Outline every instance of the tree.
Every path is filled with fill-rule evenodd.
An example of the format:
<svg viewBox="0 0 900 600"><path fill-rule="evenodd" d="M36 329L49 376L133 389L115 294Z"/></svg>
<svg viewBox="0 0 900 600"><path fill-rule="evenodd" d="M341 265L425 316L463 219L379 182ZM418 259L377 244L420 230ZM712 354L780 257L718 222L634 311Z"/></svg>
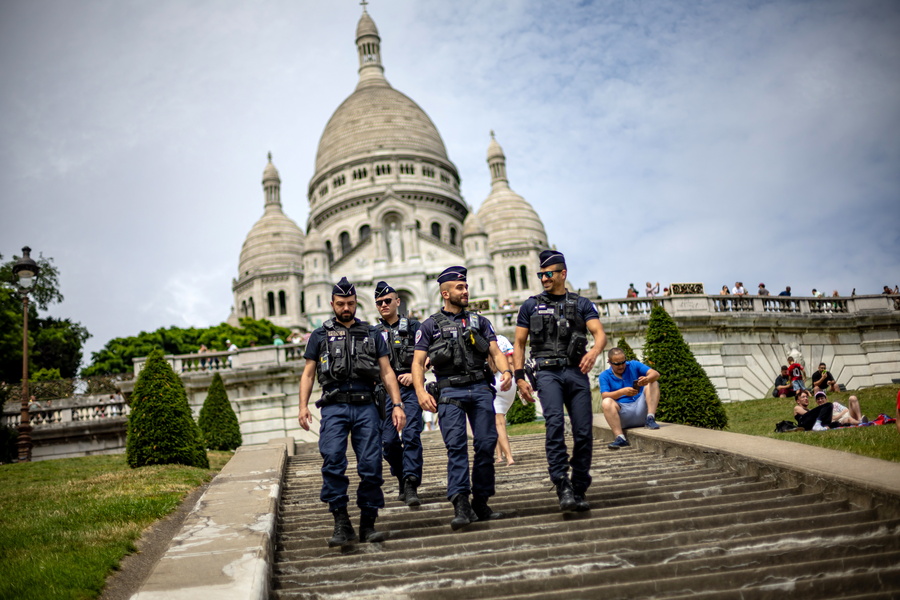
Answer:
<svg viewBox="0 0 900 600"><path fill-rule="evenodd" d="M528 402L524 405L521 402L517 393L515 399L511 405L506 415L507 424L529 423L535 421L536 417L536 408L534 403Z"/></svg>
<svg viewBox="0 0 900 600"><path fill-rule="evenodd" d="M91 365L81 371L83 376L104 375L132 372L133 368L133 358L147 356L154 349L160 349L166 354L174 355L196 353L202 343L214 351L227 349L226 340L230 340L241 348L248 347L252 344L259 345L271 344L276 333L284 339L291 333L289 329L277 326L266 320L255 320L248 318L241 318L240 328L224 323L207 328L188 328L184 329L176 327L160 328L152 332L141 332L136 336L112 339L99 351L92 354Z"/></svg>
<svg viewBox="0 0 900 600"><path fill-rule="evenodd" d="M63 377L74 377L80 365L84 342L91 336L85 327L71 320L51 317L40 318L37 310L47 310L50 304L62 302L64 298L59 291L59 274L51 259L41 255L36 260L40 270L30 293L28 322L29 336L29 371L44 369L58 369ZM13 382L20 381L22 373L22 351L23 301L15 290L16 278L13 274L13 266L19 257L13 256L13 260L0 264L0 381Z"/></svg>
<svg viewBox="0 0 900 600"><path fill-rule="evenodd" d="M182 382L165 359L161 350L157 349L150 353L144 366L137 379L131 399L131 412L128 419L126 446L126 460L131 468L159 464L181 464L208 469L209 465L199 428L193 419Z"/></svg>
<svg viewBox="0 0 900 600"><path fill-rule="evenodd" d="M199 415L199 425L206 448L212 450L233 450L242 444L242 438L237 417L228 399L223 381L219 373L215 373Z"/></svg>
<svg viewBox="0 0 900 600"><path fill-rule="evenodd" d="M623 351L625 355L626 360L639 360L637 356L632 348L627 342L623 336L617 343L617 347Z"/></svg>
<svg viewBox="0 0 900 600"><path fill-rule="evenodd" d="M653 306L648 325L645 345L643 351L645 364L660 372L660 402L656 415L659 420L712 429L723 429L727 424L727 416L714 386L684 340L675 322L661 306Z"/></svg>

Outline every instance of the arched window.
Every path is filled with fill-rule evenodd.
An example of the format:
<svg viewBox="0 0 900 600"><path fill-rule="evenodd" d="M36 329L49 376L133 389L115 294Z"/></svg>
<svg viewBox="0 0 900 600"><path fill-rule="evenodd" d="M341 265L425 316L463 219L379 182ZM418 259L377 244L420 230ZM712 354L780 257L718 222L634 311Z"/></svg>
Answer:
<svg viewBox="0 0 900 600"><path fill-rule="evenodd" d="M255 320L256 318L255 307L255 303L252 296L248 300L249 307L250 311L250 317Z"/></svg>
<svg viewBox="0 0 900 600"><path fill-rule="evenodd" d="M305 292L301 291L300 296L300 314L302 315L306 313L305 300Z"/></svg>
<svg viewBox="0 0 900 600"><path fill-rule="evenodd" d="M431 233L434 238L440 239L441 237L441 226L438 222L433 222L431 225Z"/></svg>
<svg viewBox="0 0 900 600"><path fill-rule="evenodd" d="M457 232L456 228L451 226L449 230L449 243L452 245L456 245Z"/></svg>
<svg viewBox="0 0 900 600"><path fill-rule="evenodd" d="M286 295L283 290L278 292L279 308L279 315L286 315L287 309L287 304Z"/></svg>
<svg viewBox="0 0 900 600"><path fill-rule="evenodd" d="M334 260L332 244L330 240L329 240L325 243L329 266Z"/></svg>
<svg viewBox="0 0 900 600"><path fill-rule="evenodd" d="M270 291L271 292L267 292L268 316L275 316L276 312L275 311L275 297L274 293Z"/></svg>
<svg viewBox="0 0 900 600"><path fill-rule="evenodd" d="M346 255L351 249L350 237L349 233L345 231L340 234L339 239L341 247L341 252L342 256Z"/></svg>
<svg viewBox="0 0 900 600"><path fill-rule="evenodd" d="M521 286L523 290L528 289L528 281L527 270L525 265L520 265L520 276Z"/></svg>
<svg viewBox="0 0 900 600"><path fill-rule="evenodd" d="M368 239L371 235L371 228L369 224L365 224L360 227L359 232L359 240L362 241Z"/></svg>
<svg viewBox="0 0 900 600"><path fill-rule="evenodd" d="M512 291L516 291L518 288L517 284L516 269L514 266L510 266L509 269L510 287Z"/></svg>
<svg viewBox="0 0 900 600"><path fill-rule="evenodd" d="M247 317L247 304L246 300L243 300L241 306L241 316L243 317Z"/></svg>

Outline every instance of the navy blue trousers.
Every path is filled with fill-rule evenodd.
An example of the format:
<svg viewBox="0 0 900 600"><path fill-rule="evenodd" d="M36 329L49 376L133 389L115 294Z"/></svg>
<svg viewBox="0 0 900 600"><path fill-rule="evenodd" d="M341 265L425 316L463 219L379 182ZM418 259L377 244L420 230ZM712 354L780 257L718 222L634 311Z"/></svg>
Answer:
<svg viewBox="0 0 900 600"><path fill-rule="evenodd" d="M591 484L590 468L592 461L592 421L593 417L589 379L576 366L536 371L536 376L538 391L546 426L546 438L545 447L551 481L556 484L567 476L571 465L571 481L576 491L583 493ZM568 412L572 426L573 440L572 458L570 463L565 437L564 408Z"/></svg>
<svg viewBox="0 0 900 600"><path fill-rule="evenodd" d="M331 512L346 507L349 501L348 494L349 479L345 474L347 466L347 442L349 436L357 461L357 471L360 481L357 491L357 504L362 514L377 516L378 509L384 506L381 447L381 418L379 410L374 403L362 404L339 403L322 407L319 440L319 448L323 461L322 472L323 482L320 499L328 504Z"/></svg>
<svg viewBox="0 0 900 600"><path fill-rule="evenodd" d="M421 441L421 433L423 426L422 410L419 404L414 388L410 387L400 386L400 392L406 417L406 424L402 432L402 439L394 427L392 419L392 401L389 395L386 401L386 417L383 422L382 439L384 459L389 463L391 473L394 477L403 478L414 475L421 482L423 463L423 453Z"/></svg>
<svg viewBox="0 0 900 600"><path fill-rule="evenodd" d="M441 390L441 399L453 399L462 406L439 402L438 409L440 428L448 455L448 476L447 495L448 499L457 494L470 495L487 498L495 494L494 452L497 440L497 435L493 402L495 393L487 384L481 383L461 387L448 387ZM471 487L469 479L468 438L466 424L467 417L472 426L474 454L472 470Z"/></svg>

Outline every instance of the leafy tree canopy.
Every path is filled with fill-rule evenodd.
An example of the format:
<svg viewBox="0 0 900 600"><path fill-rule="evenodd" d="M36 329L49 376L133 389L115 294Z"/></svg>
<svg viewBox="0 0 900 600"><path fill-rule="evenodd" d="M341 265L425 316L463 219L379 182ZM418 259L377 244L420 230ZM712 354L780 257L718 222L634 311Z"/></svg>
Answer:
<svg viewBox="0 0 900 600"><path fill-rule="evenodd" d="M623 351L625 355L626 360L632 361L633 360L639 360L637 356L632 348L627 342L623 336L617 343L617 347Z"/></svg>
<svg viewBox="0 0 900 600"><path fill-rule="evenodd" d="M230 340L241 349L253 345L270 345L276 333L285 340L290 333L289 329L277 326L265 319L259 320L240 318L240 328L224 323L207 328L180 328L176 327L160 328L152 332L142 332L136 336L112 339L99 351L92 354L91 364L81 372L83 376L102 375L131 372L133 368L133 358L147 356L155 349L160 349L166 355L190 354L198 351L202 343L211 351L223 351L227 349L226 340Z"/></svg>
<svg viewBox="0 0 900 600"><path fill-rule="evenodd" d="M80 365L84 343L91 336L86 328L68 318L38 317L38 310L47 310L50 304L62 302L63 296L59 290L59 274L51 259L40 256L35 259L41 270L30 293L28 321L29 337L29 371L57 369L62 377L74 377ZM22 357L23 301L16 291L16 278L13 274L13 266L19 257L13 256L12 260L0 263L0 380L11 383L20 381L22 373Z"/></svg>

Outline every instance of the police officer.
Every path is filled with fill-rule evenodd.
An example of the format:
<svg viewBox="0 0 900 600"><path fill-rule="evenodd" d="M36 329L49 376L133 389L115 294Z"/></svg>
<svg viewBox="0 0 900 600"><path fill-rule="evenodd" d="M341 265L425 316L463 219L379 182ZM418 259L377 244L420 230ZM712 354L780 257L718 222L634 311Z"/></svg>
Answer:
<svg viewBox="0 0 900 600"><path fill-rule="evenodd" d="M419 405L412 382L411 369L414 351L414 338L421 324L416 320L398 315L400 301L395 289L381 280L375 287L375 305L381 316L379 327L390 351L390 362L400 386L400 392L406 417L406 424L402 431L402 437L397 431L390 414L383 421L383 454L390 467L392 473L398 480L400 493L398 499L411 507L420 506L417 489L422 477L423 453L420 435L423 427L422 411ZM384 401L390 404L391 400L387 397ZM386 406L390 412L392 406Z"/></svg>
<svg viewBox="0 0 900 600"><path fill-rule="evenodd" d="M534 374L545 420L546 432L545 446L551 480L555 484L561 511L584 511L591 507L584 496L591 482L590 470L592 459L592 410L590 386L587 374L606 345L606 336L595 307L590 301L566 290L567 270L563 254L554 250L545 250L539 255L541 271L537 273L545 292L527 299L521 306L517 319L513 361L517 386L521 397L534 403L533 389L524 372L526 342L530 337ZM574 446L570 463L565 440L564 409L568 412L572 426ZM587 333L593 337L593 347L587 351Z"/></svg>
<svg viewBox="0 0 900 600"><path fill-rule="evenodd" d="M395 375L390 365L388 348L377 329L354 317L357 308L355 287L344 277L333 287L331 305L335 315L310 335L304 356L306 363L300 380L299 403L299 424L308 431L313 420L308 405L316 372L322 389L322 395L316 405L320 410L319 449L323 459L321 500L327 503L334 517L335 527L328 546L344 546L358 540L347 513L349 481L345 474L347 463L346 451L348 436L352 439L360 481L357 491L357 504L361 512L359 539L366 542L383 541L384 535L376 531L374 525L379 509L384 506L382 468L380 445L383 407L375 402L375 385L381 380L391 399L392 420L397 430L402 430L406 420Z"/></svg>
<svg viewBox="0 0 900 600"><path fill-rule="evenodd" d="M466 268L457 266L446 269L438 278L444 308L426 319L417 334L412 370L414 386L422 409L439 413L442 434L448 454L448 482L447 497L453 503L455 512L450 526L456 530L474 521L500 518L502 514L493 512L487 503L496 490L493 455L497 439L493 401L494 397L493 374L487 364L487 356L491 356L502 373L501 388L507 390L512 386L511 372L505 355L499 350L492 325L487 319L466 310L469 300ZM466 423L467 417L472 428L474 439L474 461L470 486ZM424 375L426 357L430 359L437 381L434 388L426 391ZM470 505L470 492L474 496Z"/></svg>

